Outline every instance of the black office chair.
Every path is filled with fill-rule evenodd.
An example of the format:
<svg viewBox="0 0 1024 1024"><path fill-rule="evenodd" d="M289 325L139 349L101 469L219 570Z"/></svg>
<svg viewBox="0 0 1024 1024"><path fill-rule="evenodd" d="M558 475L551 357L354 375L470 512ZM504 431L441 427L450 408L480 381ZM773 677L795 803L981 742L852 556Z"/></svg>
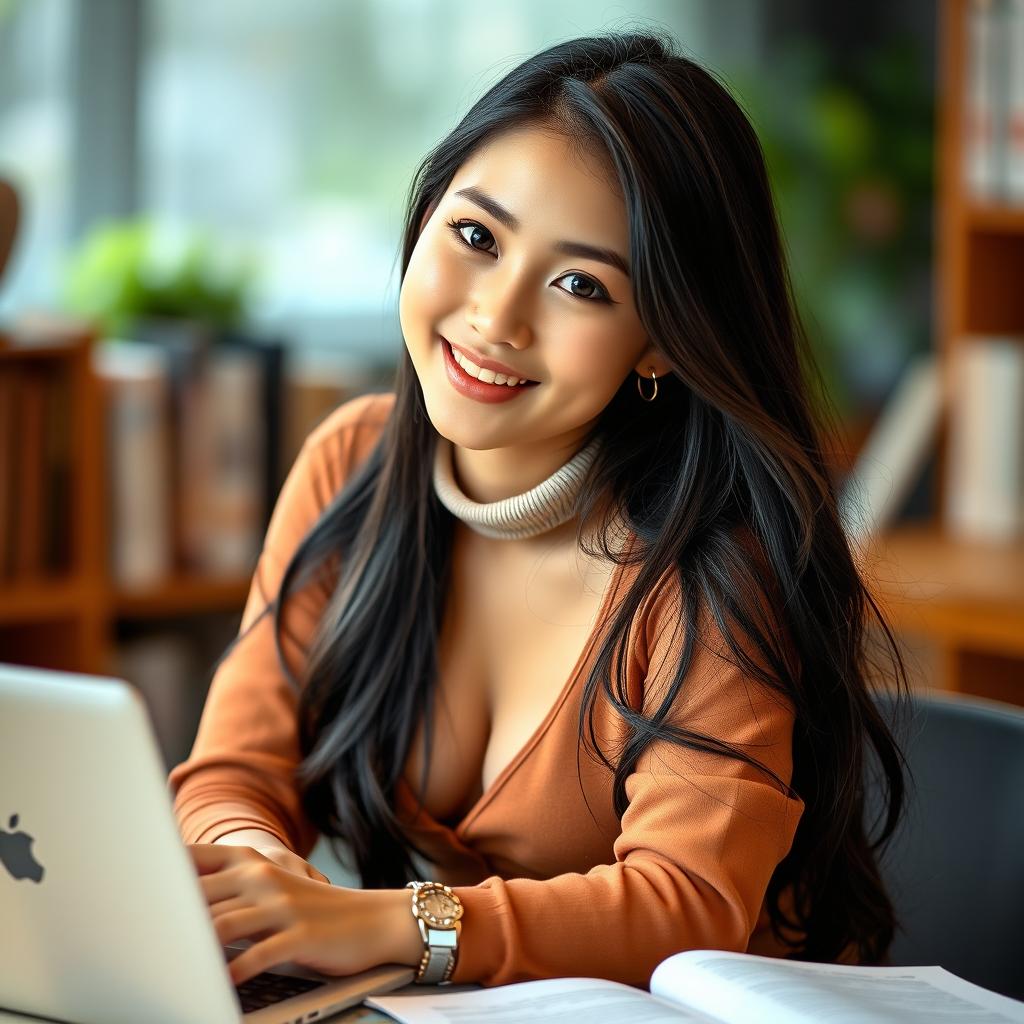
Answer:
<svg viewBox="0 0 1024 1024"><path fill-rule="evenodd" d="M898 966L938 964L965 979L1008 996L1024 999L1024 709L971 697L918 694L901 708L890 695L878 698L912 771L905 817L881 859L881 868L901 924L891 950L891 963ZM880 794L873 782L868 784L868 820L878 813Z"/></svg>

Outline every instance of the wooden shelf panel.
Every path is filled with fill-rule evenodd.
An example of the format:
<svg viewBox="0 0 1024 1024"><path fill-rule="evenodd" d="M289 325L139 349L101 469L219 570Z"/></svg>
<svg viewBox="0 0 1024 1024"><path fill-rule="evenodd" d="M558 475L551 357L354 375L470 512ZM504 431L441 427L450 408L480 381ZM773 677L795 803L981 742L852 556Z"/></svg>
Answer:
<svg viewBox="0 0 1024 1024"><path fill-rule="evenodd" d="M113 595L114 614L123 619L143 619L221 611L230 612L243 610L250 583L248 578L219 580L191 575L180 575L154 587L130 590L121 588Z"/></svg>
<svg viewBox="0 0 1024 1024"><path fill-rule="evenodd" d="M23 345L7 346L0 336L0 362L23 363L29 361L54 361L58 362L67 359L68 351L67 346L58 344L46 345L42 344L29 346Z"/></svg>
<svg viewBox="0 0 1024 1024"><path fill-rule="evenodd" d="M1010 206L995 204L970 204L966 210L966 224L969 230L987 233L1017 235L1024 236L1024 206Z"/></svg>
<svg viewBox="0 0 1024 1024"><path fill-rule="evenodd" d="M965 244L966 266L964 272L965 295L963 328L966 333L1017 334L1024 332L1024 293L1021 288L1020 268L1024 265L1024 230L1018 234L998 232L973 232L967 238Z"/></svg>
<svg viewBox="0 0 1024 1024"><path fill-rule="evenodd" d="M989 651L1024 658L1024 542L988 544L958 540L945 534L935 525L914 525L888 531L873 540L864 551L861 566L867 585L897 629L929 635L945 646Z"/></svg>
<svg viewBox="0 0 1024 1024"><path fill-rule="evenodd" d="M83 579L61 578L18 581L4 581L0 586L0 624L12 624L53 621L82 616L90 608L96 609L97 597L96 589Z"/></svg>
<svg viewBox="0 0 1024 1024"><path fill-rule="evenodd" d="M250 579L212 579L196 576L182 575L150 588L134 590L122 589L111 594L98 589L94 581L70 578L6 582L0 588L0 625L52 621L108 614L110 609L116 617L141 619L219 611L242 611L248 592Z"/></svg>

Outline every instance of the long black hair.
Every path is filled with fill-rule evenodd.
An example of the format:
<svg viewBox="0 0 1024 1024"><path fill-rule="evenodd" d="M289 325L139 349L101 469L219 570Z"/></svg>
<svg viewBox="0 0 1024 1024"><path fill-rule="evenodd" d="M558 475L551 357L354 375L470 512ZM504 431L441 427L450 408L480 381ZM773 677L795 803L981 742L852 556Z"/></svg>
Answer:
<svg viewBox="0 0 1024 1024"><path fill-rule="evenodd" d="M791 788L806 804L792 847L774 873L767 894L773 928L798 957L824 961L852 954L867 964L882 959L894 933L893 910L877 869L876 852L897 824L903 796L902 758L870 695L868 613L881 625L895 683L906 690L905 668L893 635L859 575L839 514L823 440L836 422L795 308L763 154L744 111L714 75L675 51L670 37L646 31L612 33L563 41L527 59L487 91L419 166L410 188L402 251L403 278L423 223L467 158L499 133L515 127L545 126L606 163L626 199L635 303L641 322L672 367L653 403L641 403L633 375L624 381L590 433L603 441L580 498L578 543L588 552L582 526L599 507L618 509L638 539L628 556L603 534L597 550L605 557L640 565L585 684L579 723L581 743L587 744L596 699L608 700L627 725L629 740L614 763L596 751L613 775L614 812L626 810L625 781L646 746L659 739L761 765L713 736L677 729L665 722L672 700L685 684L694 646L686 644L661 711L648 717L626 703L621 650L635 612L667 572L681 584L683 629L690 638L709 612L743 670L789 699L796 712ZM455 522L433 493L432 468L436 437L410 357L404 351L395 376L393 408L377 444L298 547L270 604L280 649L281 606L316 570L340 565L299 685L300 789L308 818L324 836L345 841L366 887L397 887L415 876L413 845L394 812L394 795L419 720L427 721L423 777L427 778L439 639ZM874 836L864 822L864 774L868 754L879 764L887 796ZM763 613L767 606L782 618L773 625Z"/></svg>

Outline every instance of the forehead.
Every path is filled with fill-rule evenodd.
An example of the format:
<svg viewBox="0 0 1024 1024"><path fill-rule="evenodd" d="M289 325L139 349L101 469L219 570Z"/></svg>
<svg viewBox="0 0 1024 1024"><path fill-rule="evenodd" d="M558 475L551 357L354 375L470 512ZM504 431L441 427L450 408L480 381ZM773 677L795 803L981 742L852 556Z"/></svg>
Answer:
<svg viewBox="0 0 1024 1024"><path fill-rule="evenodd" d="M570 238L603 245L626 247L628 232L625 205L617 184L611 176L606 157L589 148L575 145L551 130L532 127L509 130L491 139L460 166L446 192L449 199L457 191L472 185L482 190L512 212L521 222L521 231L538 232L558 238Z"/></svg>

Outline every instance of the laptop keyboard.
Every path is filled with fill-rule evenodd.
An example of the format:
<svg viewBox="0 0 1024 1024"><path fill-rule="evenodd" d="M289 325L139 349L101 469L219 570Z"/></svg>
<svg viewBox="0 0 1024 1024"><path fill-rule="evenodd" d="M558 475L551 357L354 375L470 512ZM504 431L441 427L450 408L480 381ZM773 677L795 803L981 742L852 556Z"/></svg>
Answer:
<svg viewBox="0 0 1024 1024"><path fill-rule="evenodd" d="M290 976L269 972L264 972L235 987L242 1009L246 1013L277 1003L293 996L308 992L327 983L321 981Z"/></svg>

